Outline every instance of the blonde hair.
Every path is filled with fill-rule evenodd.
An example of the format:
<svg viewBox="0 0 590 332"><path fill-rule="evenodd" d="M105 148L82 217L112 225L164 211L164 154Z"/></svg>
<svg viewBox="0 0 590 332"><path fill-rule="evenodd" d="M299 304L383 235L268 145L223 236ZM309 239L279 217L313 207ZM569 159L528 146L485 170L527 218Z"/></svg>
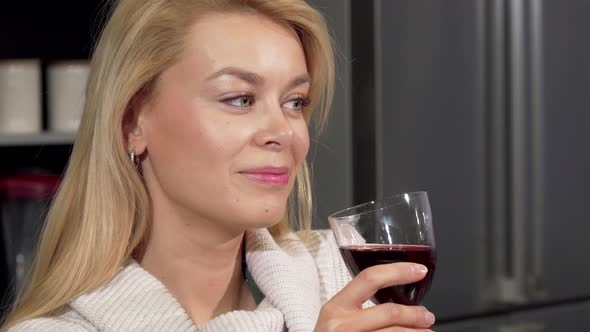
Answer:
<svg viewBox="0 0 590 332"><path fill-rule="evenodd" d="M316 113L316 125L323 128L332 102L334 77L334 61L330 37L323 16L302 0L120 0L114 9L101 35L92 59L92 68L87 88L85 108L66 173L48 215L30 278L26 286L17 297L3 330L21 321L43 316L59 314L72 299L97 288L111 280L146 238L149 231L151 205L149 195L141 176L129 160L122 126L124 114L134 96L154 85L160 74L173 64L182 52L190 26L202 15L211 12L250 12L267 17L294 30L298 35L303 47L311 80L310 96L313 103L303 112L309 124L312 113ZM311 198L308 169L304 162L296 178L296 187L290 197L287 218L269 230L276 236L282 235L293 226L303 229L311 228Z"/></svg>

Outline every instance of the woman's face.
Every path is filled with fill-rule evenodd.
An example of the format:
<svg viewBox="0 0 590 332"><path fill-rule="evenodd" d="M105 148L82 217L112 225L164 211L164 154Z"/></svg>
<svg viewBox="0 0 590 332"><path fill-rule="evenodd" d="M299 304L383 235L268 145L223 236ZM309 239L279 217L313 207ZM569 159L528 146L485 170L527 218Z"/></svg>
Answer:
<svg viewBox="0 0 590 332"><path fill-rule="evenodd" d="M295 176L308 151L309 141L307 124L302 113L310 86L304 53L298 38L294 32L263 17L252 14L213 14L200 19L192 28L187 40L186 50L178 62L163 73L153 96L142 109L137 122L141 134L131 140L140 154L143 146L148 151L142 164L144 174L154 205L156 217L173 214L186 220L208 222L234 230L242 230L254 227L267 227L278 222L285 213L287 199L293 188Z"/></svg>

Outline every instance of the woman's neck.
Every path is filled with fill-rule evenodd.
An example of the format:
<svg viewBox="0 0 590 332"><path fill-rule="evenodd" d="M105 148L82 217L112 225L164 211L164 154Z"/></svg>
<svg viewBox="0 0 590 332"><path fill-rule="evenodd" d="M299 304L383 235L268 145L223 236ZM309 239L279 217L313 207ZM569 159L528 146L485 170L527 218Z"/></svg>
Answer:
<svg viewBox="0 0 590 332"><path fill-rule="evenodd" d="M238 309L251 310L256 306L251 293L244 280L242 268L242 248L244 233L232 234L225 233L215 228L213 223L190 221L172 217L159 218L155 213L150 238L146 244L140 264L163 283L186 311L195 323L201 324L219 315Z"/></svg>

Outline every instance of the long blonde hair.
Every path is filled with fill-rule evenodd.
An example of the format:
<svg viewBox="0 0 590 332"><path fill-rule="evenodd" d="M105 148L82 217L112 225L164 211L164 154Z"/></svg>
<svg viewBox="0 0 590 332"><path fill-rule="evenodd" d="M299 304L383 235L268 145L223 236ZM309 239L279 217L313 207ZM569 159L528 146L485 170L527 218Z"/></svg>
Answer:
<svg viewBox="0 0 590 332"><path fill-rule="evenodd" d="M173 64L182 52L190 26L202 15L211 12L251 12L265 16L296 31L302 43L311 79L310 97L313 102L304 113L309 123L313 112L320 127L325 123L333 96L334 64L331 41L323 16L301 0L119 0L103 30L92 59L92 68L87 88L85 108L66 173L47 217L30 278L25 288L20 292L5 322L4 330L18 322L42 316L59 314L72 299L91 291L110 281L131 256L134 250L146 239L150 226L150 198L141 176L129 160L122 128L123 117L130 102L136 94L154 85L160 74ZM307 164L302 166L297 176L295 188L290 198L287 218L271 229L273 235L282 234L292 226L309 230L311 223L311 197Z"/></svg>

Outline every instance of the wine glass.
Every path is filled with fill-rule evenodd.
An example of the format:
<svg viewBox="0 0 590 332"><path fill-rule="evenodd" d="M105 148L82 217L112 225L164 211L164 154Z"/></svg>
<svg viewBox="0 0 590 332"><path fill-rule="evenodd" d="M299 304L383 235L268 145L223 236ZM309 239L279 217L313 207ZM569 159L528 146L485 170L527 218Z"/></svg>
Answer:
<svg viewBox="0 0 590 332"><path fill-rule="evenodd" d="M427 192L409 192L358 205L333 214L328 219L342 256L353 278L365 268L378 264L384 264L398 262L412 262L424 265L429 269L426 275L421 281L405 285L397 285L381 289L373 296L372 301L378 303L393 302L406 305L420 305L430 286L436 266L436 257L434 233L431 212Z"/></svg>

